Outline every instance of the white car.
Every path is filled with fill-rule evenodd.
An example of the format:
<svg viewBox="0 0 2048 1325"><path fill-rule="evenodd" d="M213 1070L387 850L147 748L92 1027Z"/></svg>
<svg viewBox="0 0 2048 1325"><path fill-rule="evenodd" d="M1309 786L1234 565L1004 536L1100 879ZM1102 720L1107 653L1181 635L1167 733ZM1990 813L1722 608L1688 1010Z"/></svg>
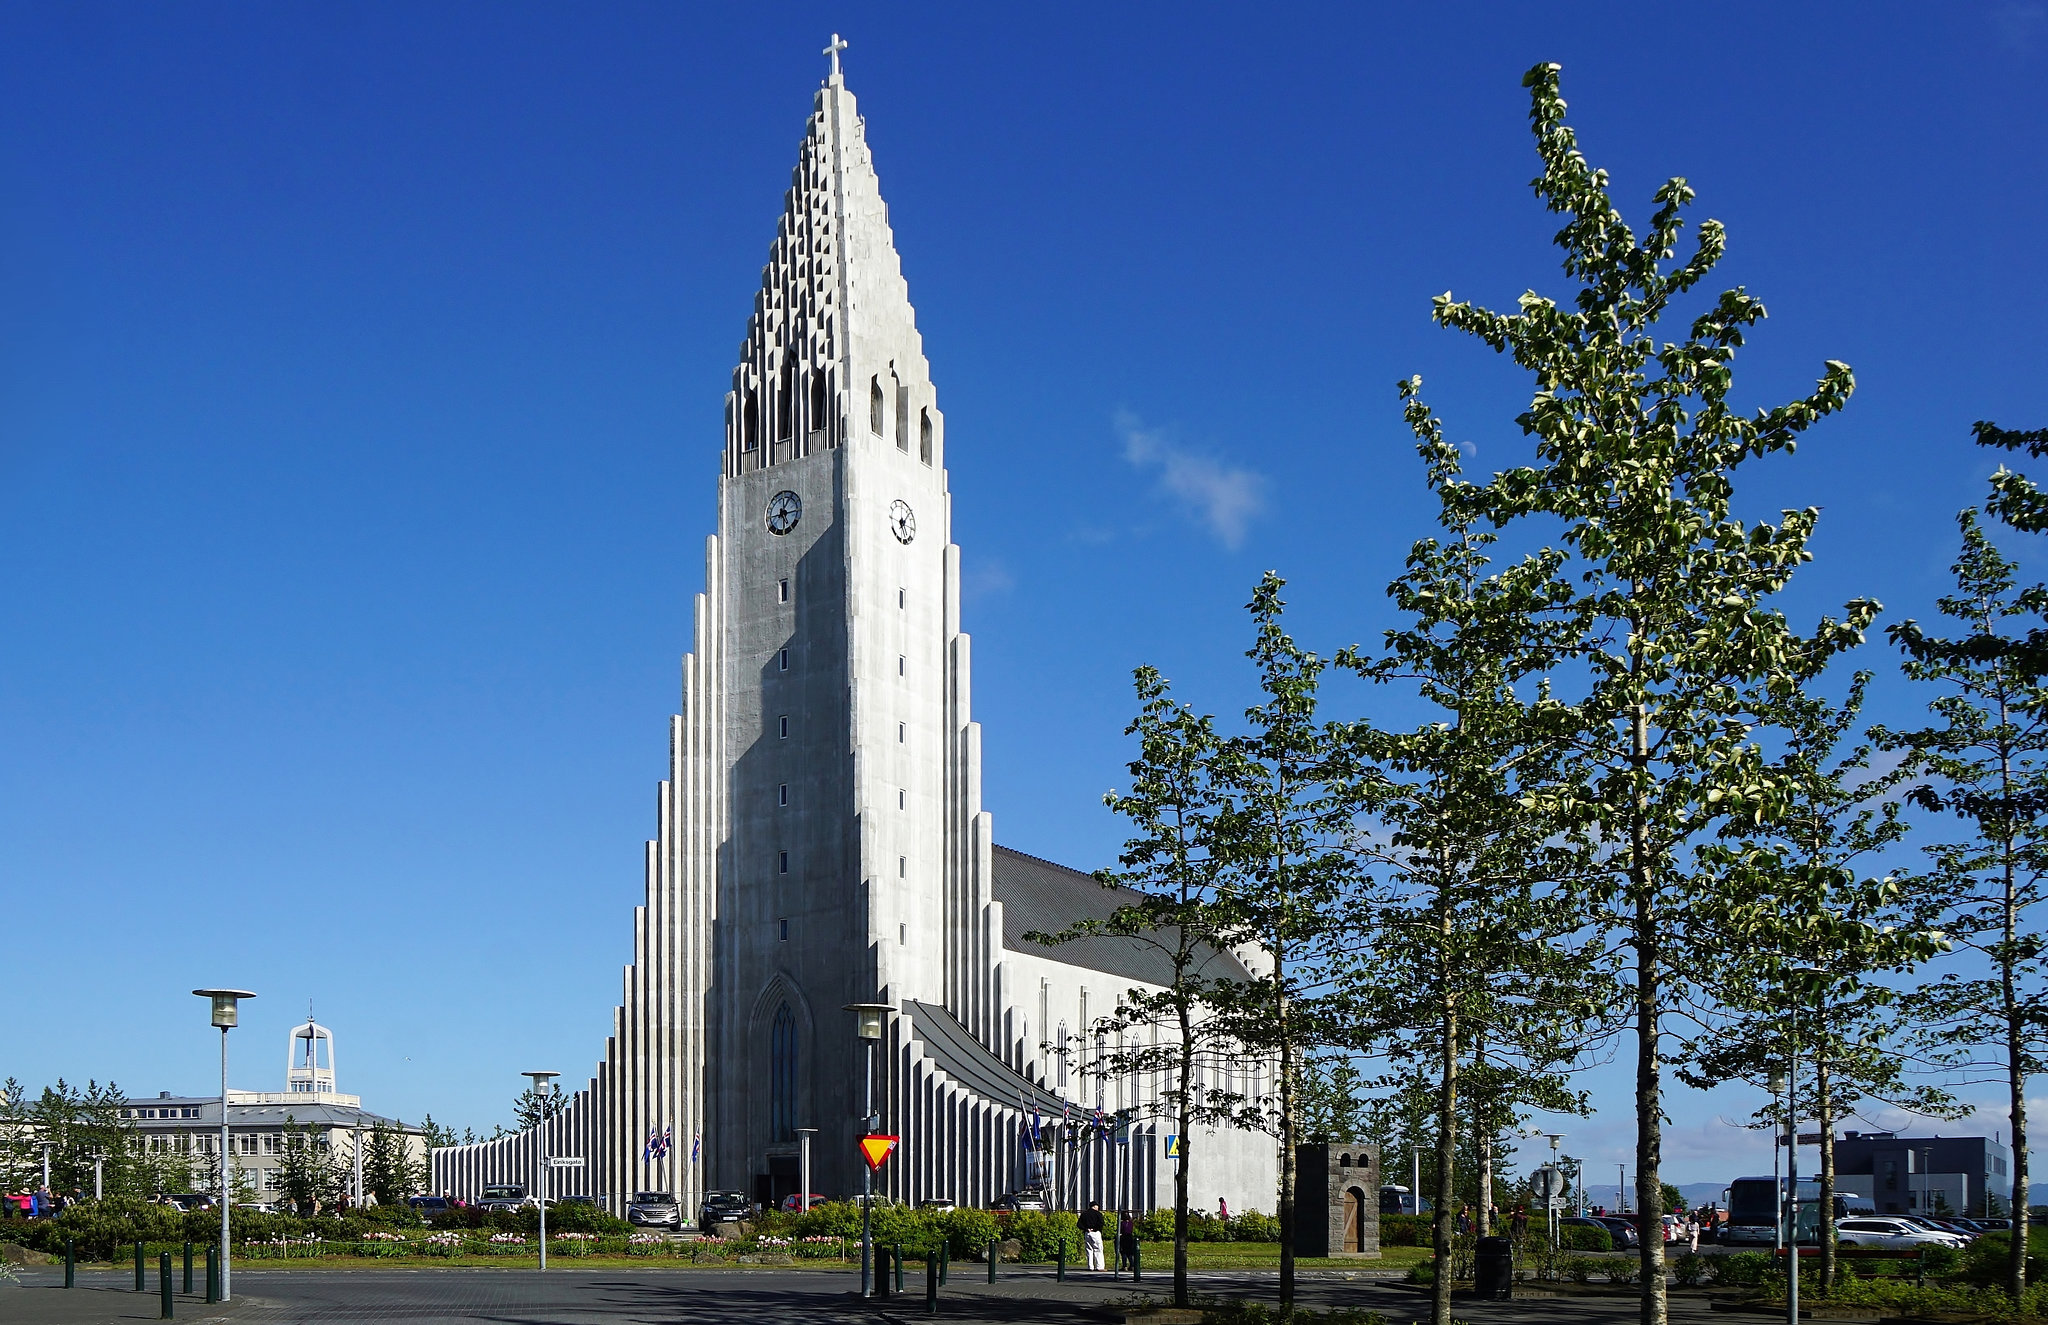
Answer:
<svg viewBox="0 0 2048 1325"><path fill-rule="evenodd" d="M1835 1224L1837 1245L1900 1249L1913 1249L1925 1246L1945 1246L1961 1250L1966 1244L1966 1239L1955 1233L1927 1228L1900 1218L1866 1216L1838 1219Z"/></svg>

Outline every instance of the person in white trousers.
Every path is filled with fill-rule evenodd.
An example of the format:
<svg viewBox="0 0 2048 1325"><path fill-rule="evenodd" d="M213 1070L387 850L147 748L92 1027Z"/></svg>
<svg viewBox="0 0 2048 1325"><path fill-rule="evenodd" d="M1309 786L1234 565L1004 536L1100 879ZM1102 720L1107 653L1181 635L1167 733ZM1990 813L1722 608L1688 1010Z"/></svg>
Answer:
<svg viewBox="0 0 2048 1325"><path fill-rule="evenodd" d="M1104 1267L1103 1233L1105 1222L1098 1202L1091 1201L1079 1218L1078 1225L1081 1231L1087 1270L1102 1271Z"/></svg>

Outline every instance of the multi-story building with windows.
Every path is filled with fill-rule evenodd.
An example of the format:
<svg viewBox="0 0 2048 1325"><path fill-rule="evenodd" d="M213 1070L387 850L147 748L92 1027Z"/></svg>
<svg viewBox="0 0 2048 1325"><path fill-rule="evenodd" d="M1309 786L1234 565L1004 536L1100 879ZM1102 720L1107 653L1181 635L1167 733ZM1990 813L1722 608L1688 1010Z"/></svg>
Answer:
<svg viewBox="0 0 2048 1325"><path fill-rule="evenodd" d="M332 1033L311 1019L293 1030L288 1050L286 1090L275 1092L228 1091L226 1102L232 1164L244 1175L258 1200L269 1200L278 1192L277 1172L293 1137L356 1170L355 1161L379 1124L402 1141L409 1162L422 1163L427 1153L420 1130L362 1109L360 1097L335 1090ZM183 1097L163 1092L153 1099L132 1100L121 1112L123 1120L134 1128L146 1153L192 1156L195 1173L211 1172L220 1143L222 1101L219 1096Z"/></svg>

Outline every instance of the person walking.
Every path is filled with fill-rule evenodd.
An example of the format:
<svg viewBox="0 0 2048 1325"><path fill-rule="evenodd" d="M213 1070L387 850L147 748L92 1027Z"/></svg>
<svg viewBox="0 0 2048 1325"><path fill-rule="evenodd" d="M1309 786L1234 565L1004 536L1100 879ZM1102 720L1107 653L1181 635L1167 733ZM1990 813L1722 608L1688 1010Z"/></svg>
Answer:
<svg viewBox="0 0 2048 1325"><path fill-rule="evenodd" d="M1512 1239L1518 1243L1523 1242L1526 1238L1528 1227L1528 1214L1523 1206L1517 1205L1513 1211L1510 1223Z"/></svg>
<svg viewBox="0 0 2048 1325"><path fill-rule="evenodd" d="M1082 1237L1086 1260L1086 1269L1101 1272L1104 1268L1103 1234L1105 1222L1098 1202L1090 1201L1087 1208L1081 1215L1078 1222Z"/></svg>
<svg viewBox="0 0 2048 1325"><path fill-rule="evenodd" d="M1686 1222L1685 1229L1689 1245L1689 1251L1696 1254L1698 1249L1700 1233L1700 1224L1696 1215L1688 1215Z"/></svg>
<svg viewBox="0 0 2048 1325"><path fill-rule="evenodd" d="M1119 1268L1135 1268L1138 1263L1138 1247L1134 1219L1129 1210L1120 1212L1117 1250Z"/></svg>

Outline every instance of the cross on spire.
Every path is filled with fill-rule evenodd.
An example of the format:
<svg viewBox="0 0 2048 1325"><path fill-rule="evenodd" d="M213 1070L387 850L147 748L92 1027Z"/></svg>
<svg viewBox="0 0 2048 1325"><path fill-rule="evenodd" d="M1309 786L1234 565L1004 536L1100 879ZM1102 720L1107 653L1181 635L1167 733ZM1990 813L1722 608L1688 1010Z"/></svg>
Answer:
<svg viewBox="0 0 2048 1325"><path fill-rule="evenodd" d="M835 79L841 76L841 69L839 56L840 52L848 48L849 43L845 41L835 32L832 36L830 44L821 52L829 57L830 62L829 75Z"/></svg>

